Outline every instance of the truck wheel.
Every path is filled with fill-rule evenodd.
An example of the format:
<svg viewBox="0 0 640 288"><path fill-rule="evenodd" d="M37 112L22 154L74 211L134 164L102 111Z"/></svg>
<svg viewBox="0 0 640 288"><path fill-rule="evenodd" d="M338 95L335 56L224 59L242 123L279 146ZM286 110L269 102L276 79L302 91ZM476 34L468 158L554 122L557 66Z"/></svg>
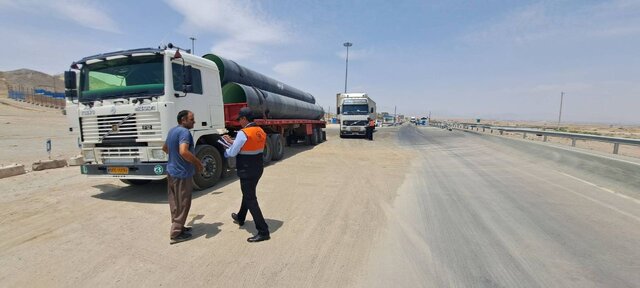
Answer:
<svg viewBox="0 0 640 288"><path fill-rule="evenodd" d="M201 162L204 167L203 173L196 173L193 177L193 182L195 190L202 190L211 187L217 183L221 176L223 167L221 155L217 149L210 145L205 144L196 146L195 155Z"/></svg>
<svg viewBox="0 0 640 288"><path fill-rule="evenodd" d="M310 138L310 144L314 146L318 144L318 136L317 129L313 128L315 129L312 129L312 134L307 136L311 137Z"/></svg>
<svg viewBox="0 0 640 288"><path fill-rule="evenodd" d="M144 185L149 183L153 180L134 179L120 179L120 181L126 184L131 185L139 186L140 185Z"/></svg>
<svg viewBox="0 0 640 288"><path fill-rule="evenodd" d="M266 140L265 145L263 152L263 162L265 165L269 163L272 159L273 153L273 147L271 141L267 141Z"/></svg>
<svg viewBox="0 0 640 288"><path fill-rule="evenodd" d="M286 141L286 146L290 146L298 141L296 140L294 135L289 135L285 137Z"/></svg>
<svg viewBox="0 0 640 288"><path fill-rule="evenodd" d="M270 136L270 140L272 143L273 151L272 160L276 161L282 159L284 155L285 146L284 139L281 134L271 134Z"/></svg>
<svg viewBox="0 0 640 288"><path fill-rule="evenodd" d="M322 131L322 142L326 141L326 131Z"/></svg>

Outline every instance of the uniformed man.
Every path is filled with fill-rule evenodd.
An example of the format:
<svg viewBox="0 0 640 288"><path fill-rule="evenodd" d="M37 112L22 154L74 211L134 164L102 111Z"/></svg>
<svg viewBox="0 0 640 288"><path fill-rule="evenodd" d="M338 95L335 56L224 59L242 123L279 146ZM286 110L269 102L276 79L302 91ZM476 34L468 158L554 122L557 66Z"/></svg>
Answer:
<svg viewBox="0 0 640 288"><path fill-rule="evenodd" d="M367 118L368 122L366 129L366 137L367 139L372 141L373 139L373 132L375 128L375 121L369 117Z"/></svg>
<svg viewBox="0 0 640 288"><path fill-rule="evenodd" d="M239 115L237 119L243 128L238 132L236 138L232 139L227 134L224 137L226 141L232 143L230 147L225 151L225 157L236 157L236 164L237 174L240 179L240 183L243 197L239 211L231 214L232 219L240 226L243 226L247 215L247 211L251 213L253 219L258 233L252 237L247 239L248 242L258 242L271 239L267 223L265 221L258 203L256 195L256 188L259 180L263 173L263 151L267 140L267 134L258 126L253 122L253 118L251 110L247 106L239 111Z"/></svg>

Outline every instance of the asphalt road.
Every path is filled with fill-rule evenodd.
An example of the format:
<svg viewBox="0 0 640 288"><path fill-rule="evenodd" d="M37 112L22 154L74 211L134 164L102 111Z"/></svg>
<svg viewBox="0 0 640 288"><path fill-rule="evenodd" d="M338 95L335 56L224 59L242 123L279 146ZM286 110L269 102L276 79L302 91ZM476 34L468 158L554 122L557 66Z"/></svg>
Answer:
<svg viewBox="0 0 640 288"><path fill-rule="evenodd" d="M640 165L548 145L466 132L404 126L398 132L398 148L413 150L410 170L393 205L386 210L389 220L383 236L370 260L369 285L379 287L517 287L640 287L640 202L637 197L640 190Z"/></svg>

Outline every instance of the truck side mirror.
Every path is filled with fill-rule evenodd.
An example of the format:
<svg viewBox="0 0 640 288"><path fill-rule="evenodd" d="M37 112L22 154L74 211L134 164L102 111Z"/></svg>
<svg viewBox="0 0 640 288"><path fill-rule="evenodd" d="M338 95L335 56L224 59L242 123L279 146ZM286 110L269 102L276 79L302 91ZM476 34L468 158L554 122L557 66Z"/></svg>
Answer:
<svg viewBox="0 0 640 288"><path fill-rule="evenodd" d="M65 97L70 100L74 100L73 99L78 97L77 87L76 76L76 72L74 71L65 71L64 74L65 93Z"/></svg>
<svg viewBox="0 0 640 288"><path fill-rule="evenodd" d="M77 90L73 89L75 90L66 89L65 92L65 97L71 100L72 99L77 98Z"/></svg>
<svg viewBox="0 0 640 288"><path fill-rule="evenodd" d="M340 109L341 108L337 107L337 113L335 114L340 114Z"/></svg>
<svg viewBox="0 0 640 288"><path fill-rule="evenodd" d="M184 93L188 93L193 92L193 88L192 84L193 80L192 75L192 67L193 66L189 65L187 66L183 66L183 91Z"/></svg>
<svg viewBox="0 0 640 288"><path fill-rule="evenodd" d="M374 113L374 109L372 106L371 108L370 111L371 109L370 113Z"/></svg>
<svg viewBox="0 0 640 288"><path fill-rule="evenodd" d="M76 82L76 72L74 71L65 71L64 73L64 77L65 89L69 89L73 90L77 89Z"/></svg>

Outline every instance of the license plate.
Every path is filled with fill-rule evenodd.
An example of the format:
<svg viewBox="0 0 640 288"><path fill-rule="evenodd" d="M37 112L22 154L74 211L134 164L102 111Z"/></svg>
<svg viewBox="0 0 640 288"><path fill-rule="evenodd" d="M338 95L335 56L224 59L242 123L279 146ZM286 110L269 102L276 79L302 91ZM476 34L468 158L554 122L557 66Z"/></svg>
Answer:
<svg viewBox="0 0 640 288"><path fill-rule="evenodd" d="M108 174L128 174L129 172L129 168L127 167L108 167L107 170Z"/></svg>
<svg viewBox="0 0 640 288"><path fill-rule="evenodd" d="M350 131L358 131L359 129L360 128L354 127L350 127Z"/></svg>

